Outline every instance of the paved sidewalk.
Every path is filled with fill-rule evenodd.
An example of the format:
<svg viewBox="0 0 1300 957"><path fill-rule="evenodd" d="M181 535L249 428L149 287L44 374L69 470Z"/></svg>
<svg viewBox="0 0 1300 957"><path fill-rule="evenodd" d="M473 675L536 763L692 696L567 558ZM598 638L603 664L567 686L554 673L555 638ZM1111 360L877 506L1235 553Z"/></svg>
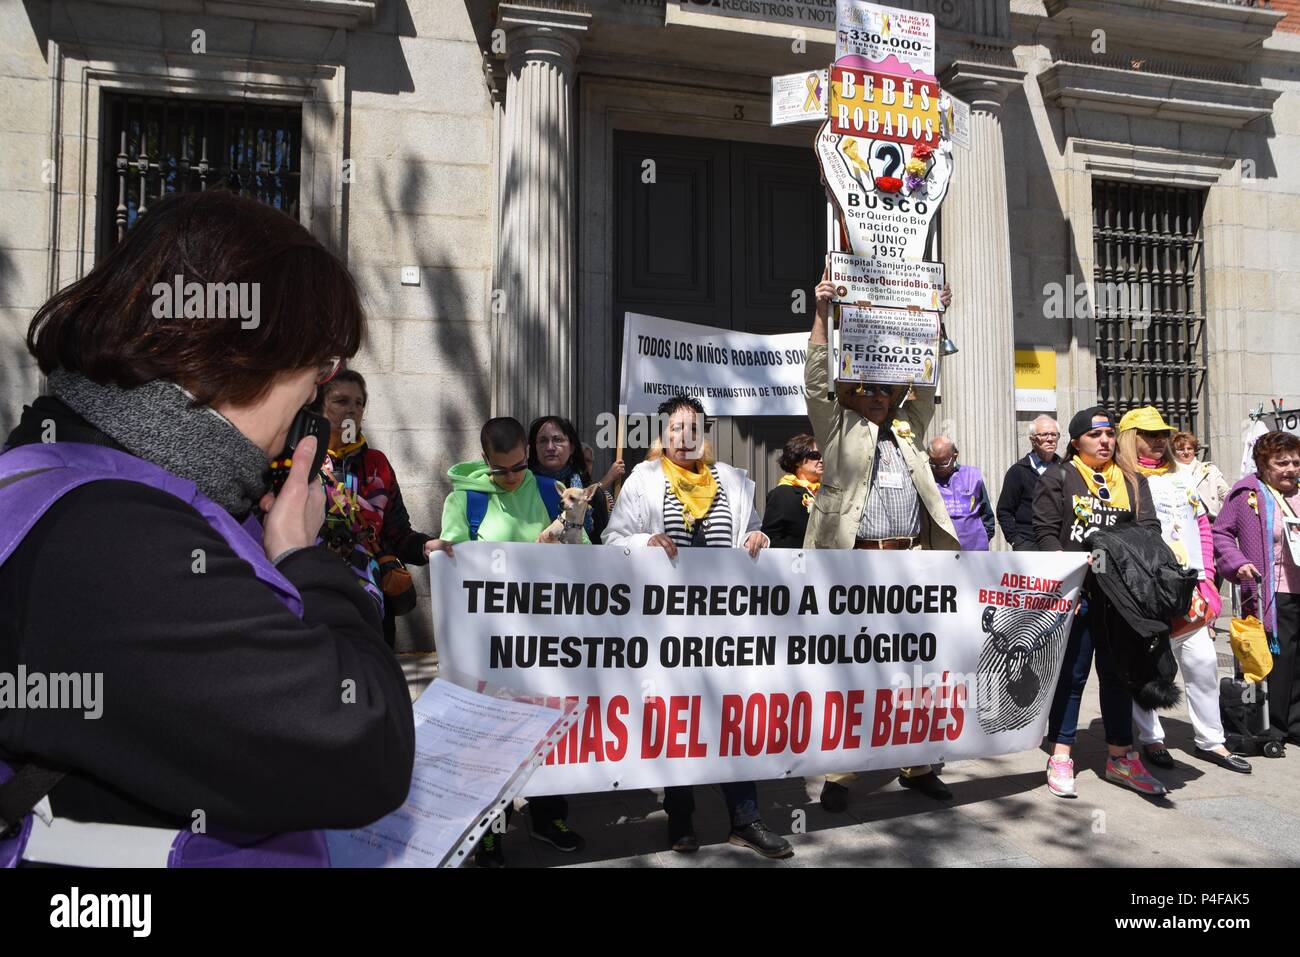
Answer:
<svg viewBox="0 0 1300 957"><path fill-rule="evenodd" d="M1254 774L1236 774L1196 758L1185 707L1161 714L1168 744L1178 765L1173 771L1154 771L1171 793L1164 799L1148 799L1104 780L1105 748L1094 673L1084 697L1079 738L1074 754L1079 797L1073 801L1054 797L1045 789L1045 753L1036 750L997 758L949 763L942 773L955 795L949 807L899 787L892 772L865 773L852 783L849 806L844 814L829 814L819 805L820 779L759 782L760 806L767 825L791 839L796 854L786 861L769 861L726 842L728 830L721 794L716 788L697 788L696 828L702 847L696 855L679 855L666 849L666 819L653 790L571 796L570 824L586 838L587 850L569 856L528 838L526 814L516 815L503 844L509 866L699 867L936 866L1195 867L1300 866L1300 748L1289 748L1286 759L1253 758ZM409 673L427 679L430 659L403 658ZM1226 641L1218 640L1222 672L1227 674Z"/></svg>

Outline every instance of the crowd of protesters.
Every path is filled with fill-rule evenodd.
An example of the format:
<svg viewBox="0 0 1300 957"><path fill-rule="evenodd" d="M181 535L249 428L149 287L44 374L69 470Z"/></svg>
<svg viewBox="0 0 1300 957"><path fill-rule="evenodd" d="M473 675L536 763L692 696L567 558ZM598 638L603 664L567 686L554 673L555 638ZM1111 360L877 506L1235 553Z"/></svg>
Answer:
<svg viewBox="0 0 1300 957"><path fill-rule="evenodd" d="M598 479L577 427L562 415L489 419L480 432L481 457L452 466L437 537L414 529L391 463L360 431L368 399L365 377L345 364L359 349L365 322L348 270L292 219L253 200L208 191L164 200L87 276L58 293L35 314L27 344L50 383L6 440L0 463L0 603L14 612L0 631L0 671L24 666L48 673L107 671L129 686L90 736L58 710L0 723L1 862L86 863L50 822L69 818L101 853L181 854L170 843L200 807L223 827L183 846L202 863L308 864L328 862L320 829L364 826L404 801L414 758L413 716L405 678L392 653L396 617L415 607L409 567L467 541L534 542L559 516L562 493L580 487L589 510L570 530L584 544L679 549L989 550L998 528L1014 550L1089 552L1095 531L1143 528L1197 579L1194 604L1167 647L1182 669L1197 756L1236 773L1252 768L1228 748L1217 705L1217 664L1210 628L1221 609L1220 580L1239 584L1244 611L1262 619L1274 658L1270 718L1290 741L1300 740L1300 437L1271 431L1254 444L1256 471L1230 487L1218 469L1197 459L1198 441L1146 406L1117 419L1101 405L1074 414L1066 437L1046 415L1029 424L1030 451L1005 474L995 509L984 477L947 435L924 440L936 407L933 388L829 381L827 325L834 285L819 283L804 374L810 431L787 441L761 515L754 481L711 453L703 405L681 394L661 405L658 442L630 473L620 460ZM1174 767L1150 698L1136 693L1115 640L1115 617L1093 571L1087 573L1046 722L1047 788L1062 798L1076 795L1072 756L1083 692L1095 661L1108 754L1104 777L1150 797L1166 790L1146 766ZM157 315L141 277L170 277L193 268L234 281L259 282L263 307L277 317L256 330ZM764 824L754 781L719 785L730 817L730 841L773 859L791 855L791 844ZM583 848L562 795L529 799L531 835L565 852ZM692 787L665 788L669 847L684 854L698 849ZM900 768L898 784L937 801L953 798L935 766ZM277 459L307 405L325 417L329 435L303 437L287 461ZM846 809L853 774L827 774L820 801L831 812ZM505 863L502 836L491 830L475 855L482 867ZM325 445L321 483L307 481L320 442ZM31 810L45 798L48 815L33 825ZM144 830L168 838L133 845Z"/></svg>

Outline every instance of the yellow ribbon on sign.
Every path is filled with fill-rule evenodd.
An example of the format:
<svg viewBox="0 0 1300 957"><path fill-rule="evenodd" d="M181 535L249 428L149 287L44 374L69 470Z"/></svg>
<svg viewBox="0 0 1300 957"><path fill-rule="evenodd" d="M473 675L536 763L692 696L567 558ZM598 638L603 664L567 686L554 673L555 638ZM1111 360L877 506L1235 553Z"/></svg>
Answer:
<svg viewBox="0 0 1300 957"><path fill-rule="evenodd" d="M858 156L857 146L858 140L849 138L843 141L842 151L845 157L861 170L870 174L869 166Z"/></svg>
<svg viewBox="0 0 1300 957"><path fill-rule="evenodd" d="M806 82L808 94L803 106L803 112L812 112L820 109L821 105L819 91L819 83L820 79L818 74L813 73L806 76Z"/></svg>

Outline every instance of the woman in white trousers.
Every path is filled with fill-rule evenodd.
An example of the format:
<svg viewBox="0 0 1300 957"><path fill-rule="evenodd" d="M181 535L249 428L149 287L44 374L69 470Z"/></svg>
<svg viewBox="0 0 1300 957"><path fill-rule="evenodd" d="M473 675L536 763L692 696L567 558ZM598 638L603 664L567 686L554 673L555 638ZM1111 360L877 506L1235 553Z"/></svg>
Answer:
<svg viewBox="0 0 1300 957"><path fill-rule="evenodd" d="M1238 773L1250 773L1252 767L1245 759L1228 751L1219 711L1219 682L1217 656L1208 624L1218 617L1222 602L1214 582L1215 573L1209 516L1197 492L1193 473L1178 470L1169 442L1174 430L1153 406L1131 410L1121 419L1117 447L1117 458L1146 476L1162 529L1162 536L1183 566L1197 570L1200 580L1196 595L1208 609L1207 624L1181 637L1171 639L1171 648L1182 673L1197 756ZM1133 704L1133 722L1147 762L1159 768L1172 768L1176 765L1164 743L1164 733L1158 714Z"/></svg>

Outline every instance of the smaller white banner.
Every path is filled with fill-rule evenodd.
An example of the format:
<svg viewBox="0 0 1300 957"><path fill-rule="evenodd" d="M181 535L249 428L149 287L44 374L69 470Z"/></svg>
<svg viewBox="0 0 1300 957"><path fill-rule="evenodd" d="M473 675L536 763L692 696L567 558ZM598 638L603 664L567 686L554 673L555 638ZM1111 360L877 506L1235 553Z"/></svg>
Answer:
<svg viewBox="0 0 1300 957"><path fill-rule="evenodd" d="M621 404L629 415L654 414L661 403L679 392L699 399L710 416L804 416L807 412L802 392L808 336L806 332L764 336L626 312L622 369Z"/></svg>
<svg viewBox="0 0 1300 957"><path fill-rule="evenodd" d="M840 252L832 252L830 259L830 279L836 286L833 302L895 308L915 307L922 310L943 311L941 296L944 283L944 264L940 262L917 262L873 259Z"/></svg>
<svg viewBox="0 0 1300 957"><path fill-rule="evenodd" d="M937 312L844 306L840 310L840 335L837 379L844 381L935 386L937 381L939 354L940 317Z"/></svg>
<svg viewBox="0 0 1300 957"><path fill-rule="evenodd" d="M823 120L827 117L828 88L828 70L823 70L772 77L771 112L771 126Z"/></svg>

